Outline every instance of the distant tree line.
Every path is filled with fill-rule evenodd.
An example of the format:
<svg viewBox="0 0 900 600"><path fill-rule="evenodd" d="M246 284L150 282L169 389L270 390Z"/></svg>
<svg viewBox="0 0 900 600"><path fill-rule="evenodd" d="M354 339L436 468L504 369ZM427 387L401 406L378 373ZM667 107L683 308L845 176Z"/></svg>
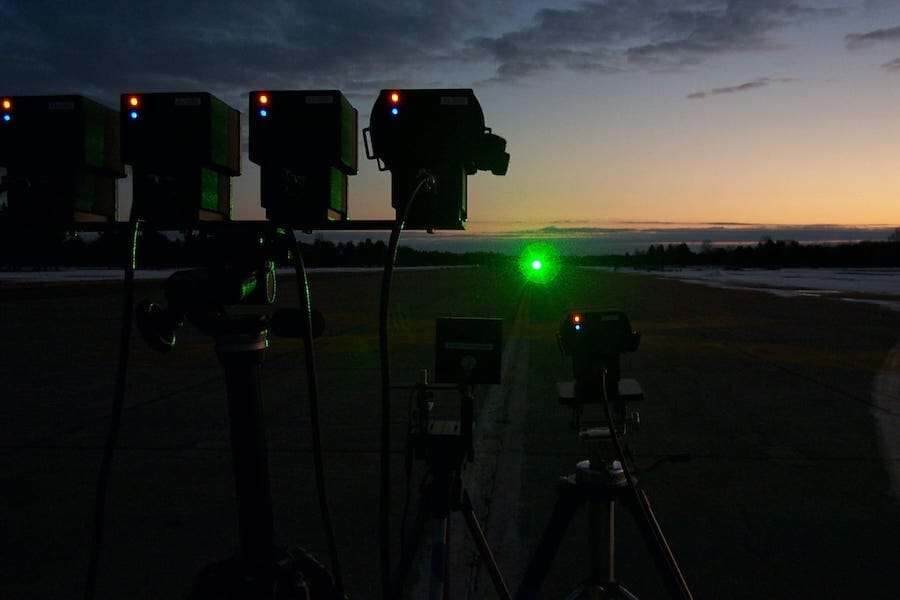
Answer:
<svg viewBox="0 0 900 600"><path fill-rule="evenodd" d="M796 241L765 238L755 245L722 247L705 241L697 252L685 243L650 245L647 250L620 255L565 257L564 262L575 265L651 269L694 266L711 266L744 268L817 267L900 267L900 227L883 242L872 241L831 245L817 244L801 244ZM85 236L36 228L29 231L3 225L2 210L0 205L0 269L45 269L75 267L98 267L121 268L126 259L129 240L124 227ZM148 230L143 232L138 247L137 264L142 268L182 267L215 264L250 258L255 251L252 243L259 238L253 232L242 241L195 232L174 236ZM302 255L307 267L377 267L384 264L387 249L384 241L334 242L317 236L310 243L301 243ZM396 263L401 266L495 265L515 263L516 257L494 252L463 252L431 251L400 247ZM290 264L288 255L275 256L281 266Z"/></svg>
<svg viewBox="0 0 900 600"><path fill-rule="evenodd" d="M3 228L0 232L0 269L49 269L82 267L121 268L127 259L128 237L123 227L85 236L37 229L25 232ZM140 268L175 268L250 260L261 253L254 242L259 238L255 235L245 236L243 240L230 237L223 239L197 232L173 236L150 230L142 232L137 249L137 263ZM367 239L357 242L334 242L316 237L309 243L300 242L302 256L306 267L379 267L385 263L387 248L385 241ZM398 251L396 264L400 266L435 266L496 264L509 261L509 257L499 253L428 251L401 246ZM290 255L282 251L268 255L280 266L293 265Z"/></svg>
<svg viewBox="0 0 900 600"><path fill-rule="evenodd" d="M710 266L748 268L792 268L847 267L900 267L900 227L885 242L871 241L840 244L802 244L793 240L774 240L766 237L754 246L742 246L716 247L706 241L696 253L686 244L651 245L647 250L621 255L579 257L572 262L581 265L628 267L650 269L693 266Z"/></svg>

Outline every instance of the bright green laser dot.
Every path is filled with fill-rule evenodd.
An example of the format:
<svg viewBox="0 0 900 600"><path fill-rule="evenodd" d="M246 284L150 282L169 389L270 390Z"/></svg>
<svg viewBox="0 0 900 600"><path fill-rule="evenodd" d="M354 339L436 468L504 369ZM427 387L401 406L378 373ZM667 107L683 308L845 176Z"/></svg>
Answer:
<svg viewBox="0 0 900 600"><path fill-rule="evenodd" d="M534 242L526 244L521 253L519 260L519 269L523 277L528 281L538 284L546 284L554 280L560 269L560 258L559 251L551 244L547 242Z"/></svg>

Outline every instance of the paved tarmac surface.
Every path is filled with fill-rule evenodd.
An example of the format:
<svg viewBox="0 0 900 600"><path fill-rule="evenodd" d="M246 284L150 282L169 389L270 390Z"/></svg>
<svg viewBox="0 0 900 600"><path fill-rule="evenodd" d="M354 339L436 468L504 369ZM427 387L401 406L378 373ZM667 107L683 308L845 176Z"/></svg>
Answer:
<svg viewBox="0 0 900 600"><path fill-rule="evenodd" d="M623 357L623 375L638 379L645 390L641 431L631 437L641 481L696 598L896 597L900 595L900 507L886 475L900 457L884 457L874 425L874 385L900 335L900 314L873 305L715 289L641 275L565 270L551 287L528 289L515 274L481 268L397 273L390 322L394 381L412 382L433 363L433 319L439 316L502 316L506 349L503 385L478 389L476 461L466 471L467 487L505 577L514 590L553 505L555 481L584 456L566 409L557 404L554 381L570 378L570 364L557 351L555 332L567 307L624 308L643 337L639 352ZM113 390L120 310L119 287L113 284L0 287L0 529L0 598L80 598L88 556L91 509ZM133 339L127 404L112 474L98 592L101 598L184 598L198 569L236 549L237 529L223 379L210 340L186 326L173 353L160 356ZM347 591L355 598L378 598L377 512L379 382L376 315L379 273L314 275L312 297L329 324L317 345L327 477ZM305 380L297 341L272 339L263 376L276 531L280 542L303 546L327 562L312 473ZM628 514L620 510L616 567L621 581L642 598L666 597L662 584ZM575 517L543 588L547 598L561 598L586 575L586 513ZM483 569L473 568L461 517L452 519L454 597L495 598ZM408 393L393 398L392 526L399 533L405 497L404 457ZM408 597L422 597L421 560L409 579ZM288 280L280 281L279 304L292 305L297 297ZM160 283L140 283L137 298L160 297ZM437 397L439 410L455 411L456 398L447 394ZM413 506L424 468L413 466ZM888 416L896 419L900 399L895 396Z"/></svg>

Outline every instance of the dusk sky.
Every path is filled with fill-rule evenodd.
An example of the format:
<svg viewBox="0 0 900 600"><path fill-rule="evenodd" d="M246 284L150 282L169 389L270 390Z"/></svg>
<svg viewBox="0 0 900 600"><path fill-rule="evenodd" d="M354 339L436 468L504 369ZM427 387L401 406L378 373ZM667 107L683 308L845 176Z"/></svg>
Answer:
<svg viewBox="0 0 900 600"><path fill-rule="evenodd" d="M568 2L465 0L424 2L350 1L151 1L143 2L0 0L0 93L11 95L78 93L116 108L120 92L208 91L241 110L246 138L247 92L256 89L341 89L358 110L362 130L379 88L473 87L483 107L487 125L507 140L511 161L506 178L480 172L469 180L469 227L474 231L605 226L638 222L879 225L900 226L900 1L793 1L789 0ZM366 159L360 141L360 174L350 182L350 214L354 219L391 218L389 176ZM234 190L235 218L260 218L258 170L245 156Z"/></svg>

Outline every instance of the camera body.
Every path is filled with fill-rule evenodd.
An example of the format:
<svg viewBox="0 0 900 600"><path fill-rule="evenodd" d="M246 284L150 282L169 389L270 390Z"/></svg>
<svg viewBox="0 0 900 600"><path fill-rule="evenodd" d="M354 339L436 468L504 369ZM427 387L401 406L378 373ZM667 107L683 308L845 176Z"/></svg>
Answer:
<svg viewBox="0 0 900 600"><path fill-rule="evenodd" d="M585 311L570 311L559 326L557 336L561 351L564 355L572 357L576 401L583 403L599 402L598 392L601 391L605 373L606 391L610 398L617 397L619 393L620 369L620 354L624 352L633 352L637 350L640 342L640 334L633 329L627 316L624 312L616 310L589 310Z"/></svg>
<svg viewBox="0 0 900 600"><path fill-rule="evenodd" d="M486 128L482 109L472 89L383 89L372 108L369 127L364 131L371 139L371 149L367 148L367 157L377 159L382 170L390 170L392 175L392 205L399 218L405 211L407 227L422 229L464 229L467 218L467 196L466 177L480 170L488 170L497 175L506 175L510 156L505 151L506 141ZM434 185L420 190L414 204L406 211L412 195L425 173L434 178Z"/></svg>
<svg viewBox="0 0 900 600"><path fill-rule="evenodd" d="M240 112L205 91L180 93L134 93L121 95L122 156L125 163L133 166L133 202L138 216L160 226L180 227L191 226L202 220L222 221L231 217L231 177L240 175Z"/></svg>
<svg viewBox="0 0 900 600"><path fill-rule="evenodd" d="M347 220L348 176L358 174L358 113L339 90L313 90L309 91L255 91L250 93L249 130L249 160L261 166L261 202L270 220L304 229L311 229L331 221Z"/></svg>
<svg viewBox="0 0 900 600"><path fill-rule="evenodd" d="M617 355L623 352L634 352L639 348L640 334L633 330L626 314L618 310L589 310L587 311L570 311L559 327L559 339L564 355L575 357L592 354L604 356Z"/></svg>
<svg viewBox="0 0 900 600"><path fill-rule="evenodd" d="M120 133L118 113L81 95L52 95L48 96L8 96L0 98L0 166L7 168L8 207L11 219L16 222L62 224L77 221L115 221L117 216L117 179L125 175L120 153Z"/></svg>

